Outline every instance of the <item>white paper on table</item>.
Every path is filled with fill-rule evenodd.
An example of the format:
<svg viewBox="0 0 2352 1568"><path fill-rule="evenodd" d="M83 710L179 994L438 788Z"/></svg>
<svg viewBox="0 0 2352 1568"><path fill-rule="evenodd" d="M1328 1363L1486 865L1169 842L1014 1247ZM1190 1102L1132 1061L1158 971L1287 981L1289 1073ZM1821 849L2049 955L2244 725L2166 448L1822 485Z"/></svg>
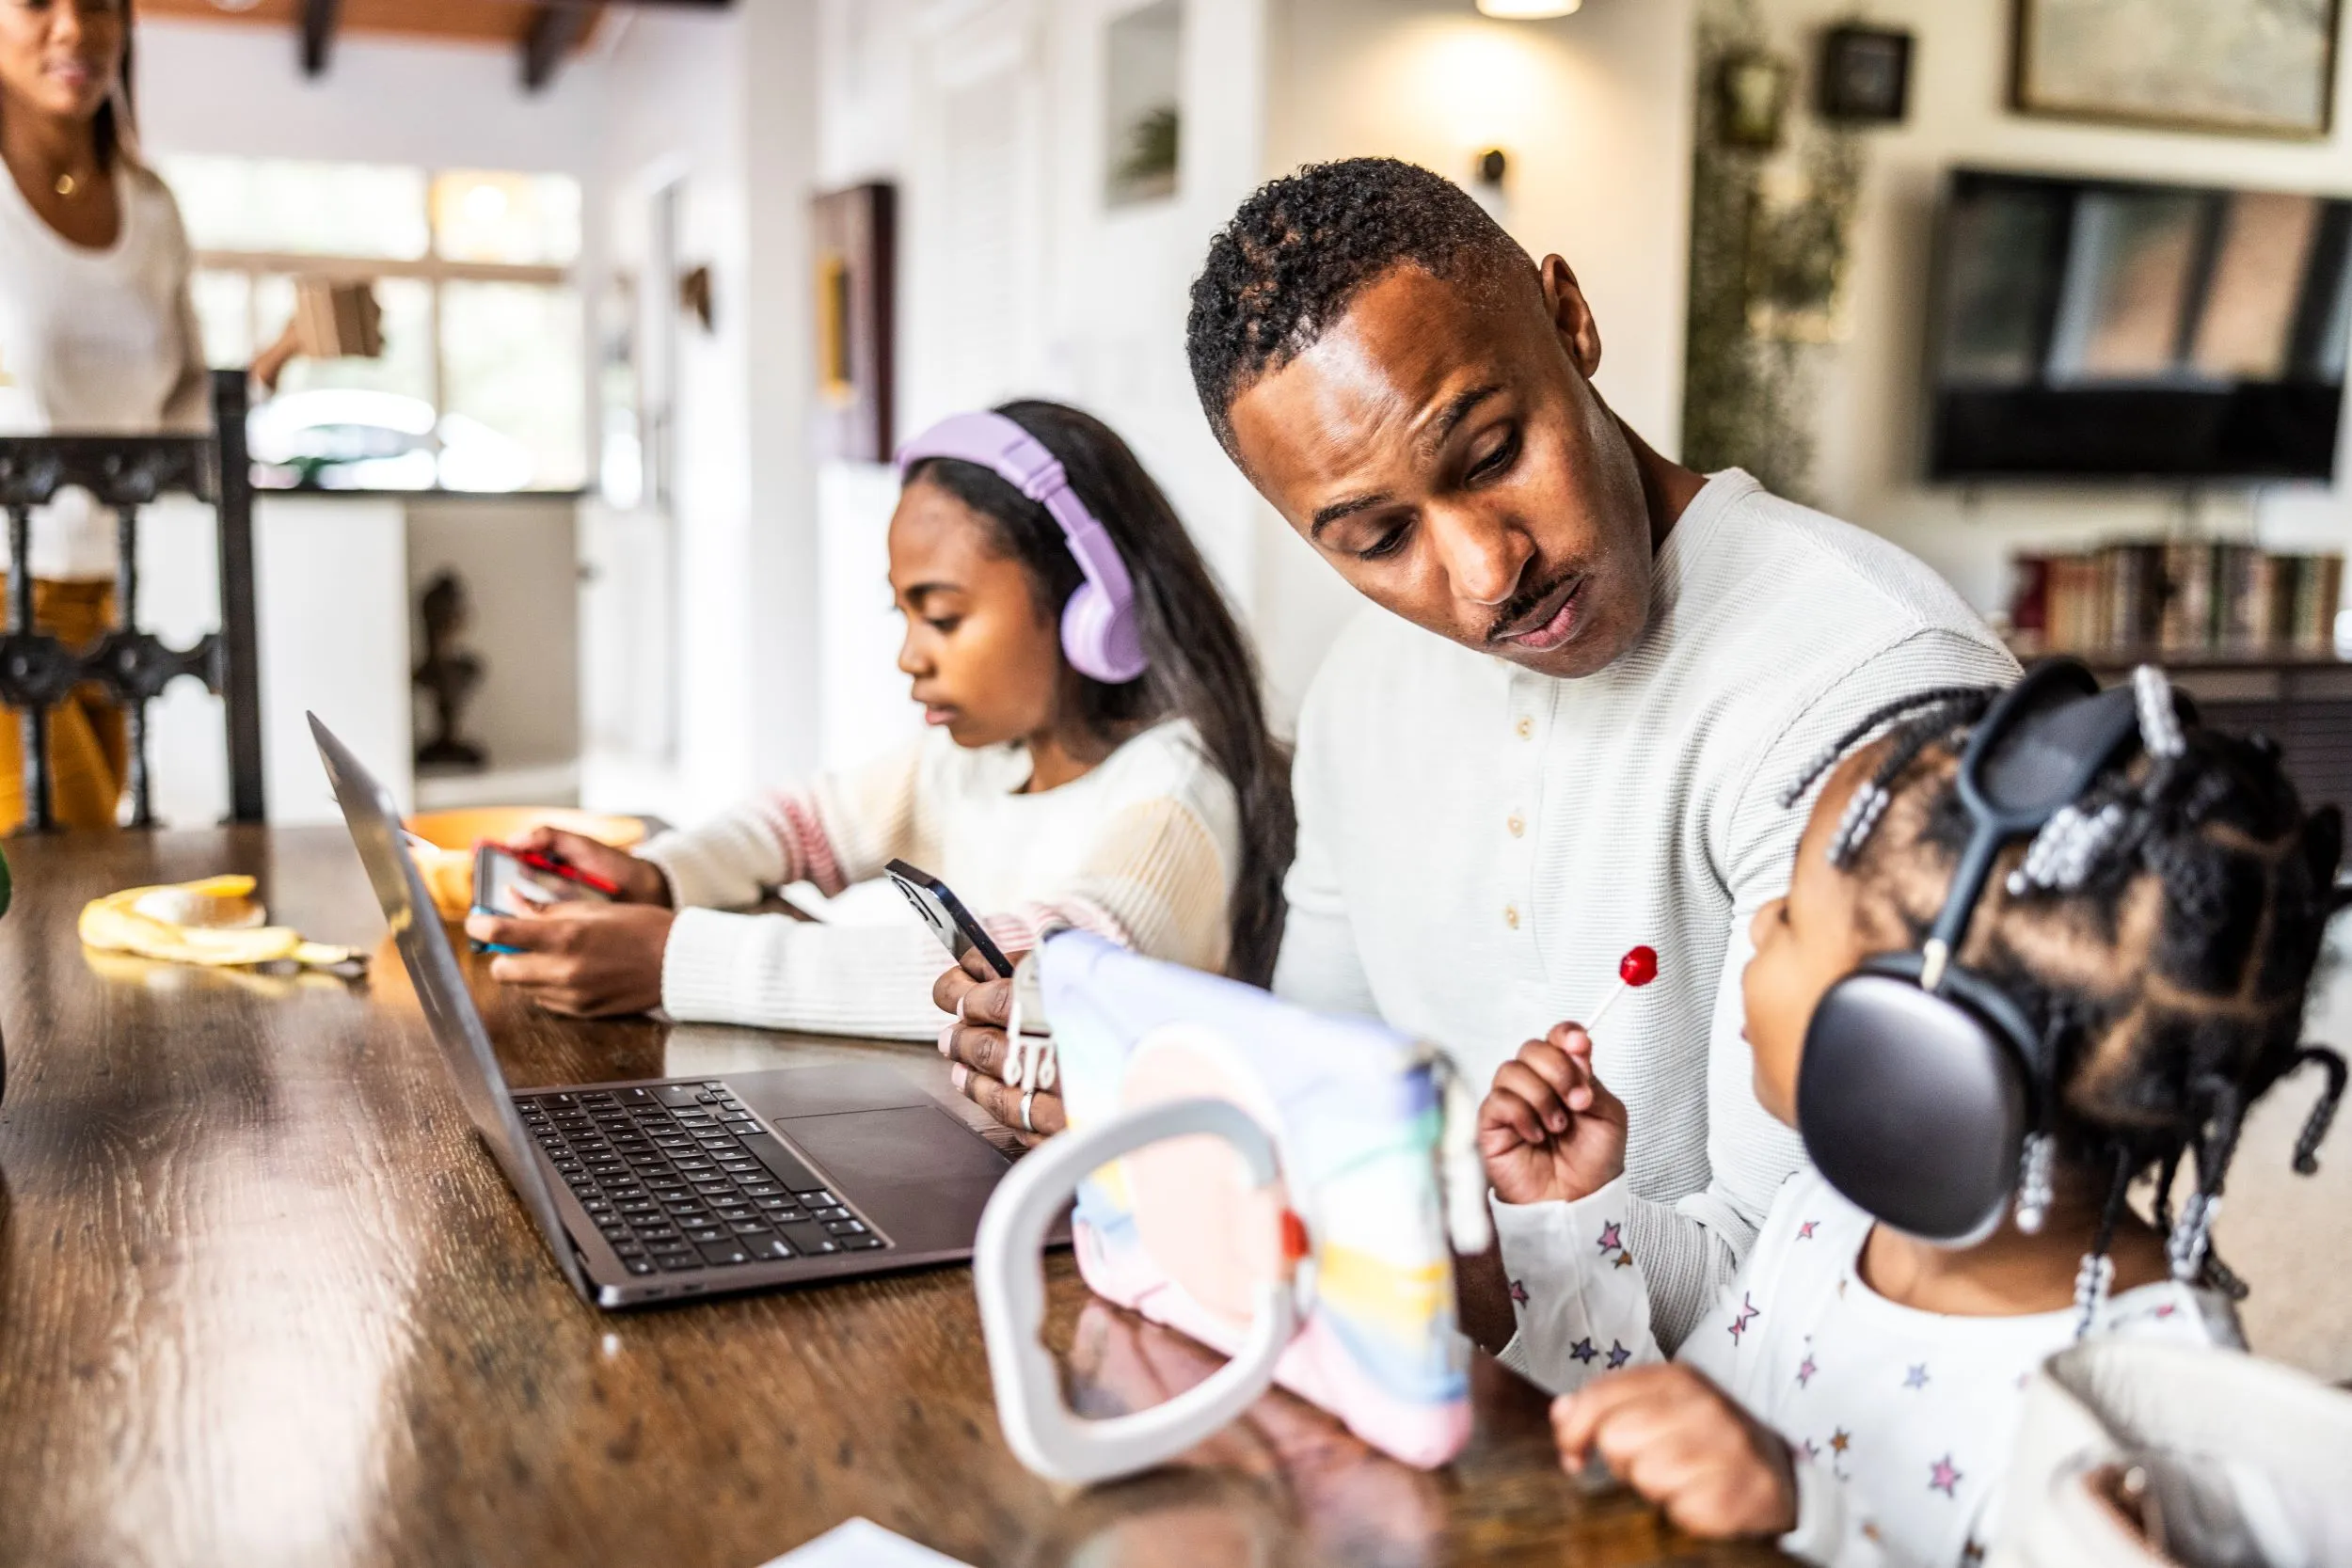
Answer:
<svg viewBox="0 0 2352 1568"><path fill-rule="evenodd" d="M761 1568L968 1568L964 1564L886 1529L863 1517L856 1517L765 1564Z"/></svg>

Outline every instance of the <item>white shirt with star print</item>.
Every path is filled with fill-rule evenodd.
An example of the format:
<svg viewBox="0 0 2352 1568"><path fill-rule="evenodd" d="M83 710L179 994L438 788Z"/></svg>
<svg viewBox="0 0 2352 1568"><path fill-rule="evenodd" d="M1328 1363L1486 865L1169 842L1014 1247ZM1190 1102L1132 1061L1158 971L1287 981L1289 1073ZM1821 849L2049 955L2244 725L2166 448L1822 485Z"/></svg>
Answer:
<svg viewBox="0 0 2352 1568"><path fill-rule="evenodd" d="M1800 1522L1780 1544L1797 1557L1840 1568L1961 1568L1977 1563L1995 1532L1998 1496L2027 1377L2046 1357L2074 1342L2074 1309L2010 1317L1951 1317L1905 1307L1878 1295L1858 1276L1856 1262L1873 1222L1806 1165L1780 1189L1747 1259L1677 1354L1788 1441L1796 1458ZM1630 1191L1622 1177L1582 1200L1520 1206L1492 1200L1528 1368L1547 1387L1564 1391L1614 1367L1661 1361L1641 1260L1628 1248ZM2110 1300L2095 1330L2202 1345L2243 1345L2233 1307L2217 1294L2169 1280L2127 1291Z"/></svg>

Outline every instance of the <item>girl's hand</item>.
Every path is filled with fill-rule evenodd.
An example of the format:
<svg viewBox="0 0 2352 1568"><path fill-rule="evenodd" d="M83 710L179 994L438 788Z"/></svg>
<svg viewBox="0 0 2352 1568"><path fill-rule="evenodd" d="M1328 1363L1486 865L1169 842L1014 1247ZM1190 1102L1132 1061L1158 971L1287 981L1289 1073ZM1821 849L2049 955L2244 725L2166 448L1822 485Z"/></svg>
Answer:
<svg viewBox="0 0 2352 1568"><path fill-rule="evenodd" d="M1479 1113L1476 1137L1490 1185L1504 1201L1518 1204L1582 1198L1622 1175L1628 1126L1627 1107L1594 1076L1590 1058L1592 1040L1580 1024L1561 1023L1544 1040L1530 1040L1499 1071Z"/></svg>
<svg viewBox="0 0 2352 1568"><path fill-rule="evenodd" d="M1057 1093L1039 1089L1029 1101L1028 1125L1024 1127L1021 1110L1025 1091L1002 1080L1009 1049L1006 1030L1009 1022L1012 982L996 976L977 952L966 955L963 966L943 972L934 985L933 1001L943 1011L959 1016L942 1031L939 1050L954 1063L950 1074L952 1085L1031 1147L1066 1127L1062 1101Z"/></svg>
<svg viewBox="0 0 2352 1568"><path fill-rule="evenodd" d="M1791 1454L1784 1439L1750 1416L1703 1375L1682 1364L1645 1366L1605 1375L1575 1394L1560 1397L1550 1410L1563 1467L1575 1474L1596 1449L1614 1475L1660 1507L1677 1527L1700 1537L1780 1536L1797 1526L1797 1497Z"/></svg>
<svg viewBox="0 0 2352 1568"><path fill-rule="evenodd" d="M476 941L520 951L494 958L488 970L493 978L519 989L541 1006L554 1012L590 1018L649 1011L660 1005L663 958L674 912L636 904L556 903L538 912L515 918L475 913L466 921L466 932Z"/></svg>
<svg viewBox="0 0 2352 1568"><path fill-rule="evenodd" d="M667 880L660 868L647 861L583 835L541 825L529 831L512 843L511 847L549 856L620 887L617 902L667 907L672 903Z"/></svg>

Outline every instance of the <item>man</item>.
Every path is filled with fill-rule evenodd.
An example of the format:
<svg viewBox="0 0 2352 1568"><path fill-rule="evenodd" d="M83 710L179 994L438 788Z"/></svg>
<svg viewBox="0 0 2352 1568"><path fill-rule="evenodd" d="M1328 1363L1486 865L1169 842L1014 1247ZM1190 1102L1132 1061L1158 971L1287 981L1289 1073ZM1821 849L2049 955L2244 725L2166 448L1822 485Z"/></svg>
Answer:
<svg viewBox="0 0 2352 1568"><path fill-rule="evenodd" d="M1597 321L1562 257L1534 262L1468 195L1436 174L1387 159L1311 166L1255 193L1214 243L1193 294L1187 348L1203 407L1228 451L1293 528L1375 605L1337 640L1304 704L1294 778L1299 837L1276 990L1317 1008L1363 1011L1446 1047L1484 1085L1530 1033L1597 1008L1631 945L1655 947L1660 975L1613 1010L1591 1049L1598 1074L1623 1101L1585 1108L1629 1121L1628 1175L1643 1201L1615 1243L1644 1259L1663 1345L1677 1342L1741 1258L1799 1147L1753 1100L1738 989L1749 913L1786 889L1804 815L1782 799L1811 757L1892 694L2010 678L2015 664L1963 602L1929 569L1883 540L1769 495L1742 472L1703 476L1662 458L1611 412L1591 383L1602 358ZM939 999L981 1024L1002 1019L998 991L944 975ZM949 1043L964 1063L993 1061L996 1038L967 1022Z"/></svg>

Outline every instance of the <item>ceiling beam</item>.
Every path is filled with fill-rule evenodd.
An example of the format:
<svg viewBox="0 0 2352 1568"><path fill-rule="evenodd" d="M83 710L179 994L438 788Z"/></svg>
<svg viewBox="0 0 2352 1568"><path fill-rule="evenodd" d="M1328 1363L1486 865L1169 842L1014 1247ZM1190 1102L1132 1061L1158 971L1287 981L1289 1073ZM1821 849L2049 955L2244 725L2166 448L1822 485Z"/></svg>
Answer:
<svg viewBox="0 0 2352 1568"><path fill-rule="evenodd" d="M341 0L303 0L300 21L300 46L302 70L305 76L314 78L326 74L341 11Z"/></svg>
<svg viewBox="0 0 2352 1568"><path fill-rule="evenodd" d="M521 45L521 74L525 90L537 93L548 87L564 59L587 36L599 16L601 6L543 3L537 7Z"/></svg>

